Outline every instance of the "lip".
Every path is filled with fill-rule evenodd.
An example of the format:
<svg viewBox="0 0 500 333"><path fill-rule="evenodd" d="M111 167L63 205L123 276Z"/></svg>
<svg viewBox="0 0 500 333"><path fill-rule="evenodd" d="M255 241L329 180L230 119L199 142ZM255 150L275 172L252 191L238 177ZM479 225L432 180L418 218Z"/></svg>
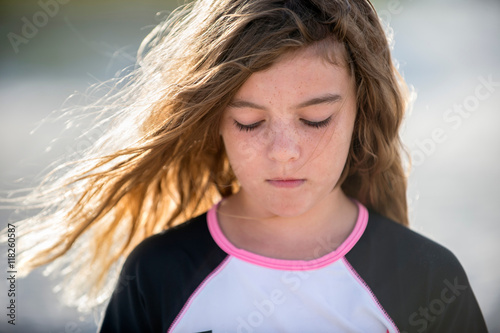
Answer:
<svg viewBox="0 0 500 333"><path fill-rule="evenodd" d="M274 179L270 179L266 180L266 182L275 187L282 188L295 188L300 186L305 183L306 179L288 179L276 178Z"/></svg>

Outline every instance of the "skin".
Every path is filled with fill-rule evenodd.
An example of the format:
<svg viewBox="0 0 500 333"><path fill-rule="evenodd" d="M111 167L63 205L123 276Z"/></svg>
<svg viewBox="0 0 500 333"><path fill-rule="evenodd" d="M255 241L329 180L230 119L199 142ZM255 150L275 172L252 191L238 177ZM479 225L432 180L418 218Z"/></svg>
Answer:
<svg viewBox="0 0 500 333"><path fill-rule="evenodd" d="M309 47L285 56L267 70L252 74L239 90L224 113L221 123L221 134L230 163L241 186L240 191L222 202L218 212L220 226L227 238L237 247L268 257L283 259L307 260L321 256L332 251L345 240L353 229L357 216L357 207L342 191L337 184L347 159L356 115L355 87L346 65L341 63L337 65L327 62L314 47ZM317 245L326 243L327 247Z"/></svg>

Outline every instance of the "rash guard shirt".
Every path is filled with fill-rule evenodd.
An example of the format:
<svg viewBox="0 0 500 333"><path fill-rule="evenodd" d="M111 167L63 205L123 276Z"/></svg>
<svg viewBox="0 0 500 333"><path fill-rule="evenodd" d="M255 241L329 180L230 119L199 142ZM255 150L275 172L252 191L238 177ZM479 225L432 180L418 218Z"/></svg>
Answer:
<svg viewBox="0 0 500 333"><path fill-rule="evenodd" d="M354 229L345 241L333 251L319 258L312 253L310 260L287 260L268 258L235 247L225 236L219 227L216 205L208 212L178 226L146 239L134 249L125 262L116 287L105 312L99 332L236 332L240 333L273 332L487 332L484 319L462 266L450 251L430 240L358 204L358 216ZM329 238L318 240L318 252L329 247Z"/></svg>

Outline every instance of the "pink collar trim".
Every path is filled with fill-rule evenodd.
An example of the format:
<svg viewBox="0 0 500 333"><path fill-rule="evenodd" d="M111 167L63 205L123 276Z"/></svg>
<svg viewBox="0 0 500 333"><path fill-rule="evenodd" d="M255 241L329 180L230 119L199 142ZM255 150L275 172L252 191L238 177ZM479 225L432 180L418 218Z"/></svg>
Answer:
<svg viewBox="0 0 500 333"><path fill-rule="evenodd" d="M324 267L344 257L355 245L362 235L366 227L368 220L368 212L365 206L355 200L358 207L358 217L354 229L348 237L336 250L316 259L308 260L288 260L271 258L263 256L235 247L226 237L221 230L217 217L217 208L220 202L213 206L207 213L207 221L209 230L214 240L221 249L228 254L246 262L261 266L268 268L283 270L290 270L295 271L317 269Z"/></svg>

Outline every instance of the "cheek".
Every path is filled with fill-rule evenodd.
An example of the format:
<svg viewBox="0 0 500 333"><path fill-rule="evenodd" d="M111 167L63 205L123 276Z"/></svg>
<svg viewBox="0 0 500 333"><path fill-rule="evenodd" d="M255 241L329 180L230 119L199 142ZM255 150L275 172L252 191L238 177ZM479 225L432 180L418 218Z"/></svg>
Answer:
<svg viewBox="0 0 500 333"><path fill-rule="evenodd" d="M242 174L247 173L248 169L255 163L258 156L258 149L254 143L250 140L248 140L248 136L241 135L247 133L240 132L236 130L229 130L223 134L223 141L230 164L237 177L240 178Z"/></svg>
<svg viewBox="0 0 500 333"><path fill-rule="evenodd" d="M221 133L226 151L230 159L235 164L251 162L253 163L256 158L263 156L263 152L272 139L268 130L256 129L252 131L242 131L236 128L229 119L226 119L222 128Z"/></svg>
<svg viewBox="0 0 500 333"><path fill-rule="evenodd" d="M336 174L342 171L345 165L351 143L352 129L349 122L346 127L334 127L330 130L324 133L324 135L317 143L316 147L310 156L312 156L311 161L315 164L318 171L327 174Z"/></svg>
<svg viewBox="0 0 500 333"><path fill-rule="evenodd" d="M319 133L312 133L316 135L307 136L304 141L305 143L303 146L307 155L309 160L321 160L320 164L325 162L329 165L332 165L327 161L333 158L330 157L335 155L336 151L338 151L339 141L336 125L334 124L330 127Z"/></svg>

